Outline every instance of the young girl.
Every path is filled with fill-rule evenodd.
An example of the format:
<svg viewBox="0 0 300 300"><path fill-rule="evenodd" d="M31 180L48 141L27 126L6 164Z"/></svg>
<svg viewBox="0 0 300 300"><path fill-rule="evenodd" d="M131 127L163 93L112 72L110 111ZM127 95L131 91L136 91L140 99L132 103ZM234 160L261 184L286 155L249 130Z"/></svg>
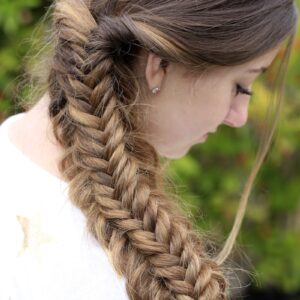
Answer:
<svg viewBox="0 0 300 300"><path fill-rule="evenodd" d="M178 204L164 189L161 157L173 159L184 156L192 145L202 142L222 124L238 128L246 124L252 85L257 76L269 67L284 42L289 41L278 76L281 91L298 18L296 6L292 0L266 0L254 1L216 0L154 1L58 0L51 7L53 28L49 44L50 54L44 67L46 73L44 95L24 112L10 117L0 126L1 237L0 300L30 300L167 299L225 299L229 297L228 278L222 265L230 252L241 223L251 185L268 148L276 121L268 134L242 198L240 211L228 240L220 254L208 253L204 237L197 232Z"/></svg>

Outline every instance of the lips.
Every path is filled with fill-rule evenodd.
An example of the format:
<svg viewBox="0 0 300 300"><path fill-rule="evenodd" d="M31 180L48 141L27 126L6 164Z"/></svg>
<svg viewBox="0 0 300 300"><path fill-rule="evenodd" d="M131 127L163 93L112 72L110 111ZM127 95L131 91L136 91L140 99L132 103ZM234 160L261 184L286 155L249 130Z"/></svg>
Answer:
<svg viewBox="0 0 300 300"><path fill-rule="evenodd" d="M207 134L206 134L202 137L202 141L203 139L206 140L208 138L209 134L208 132Z"/></svg>
<svg viewBox="0 0 300 300"><path fill-rule="evenodd" d="M202 136L196 140L195 139L195 143L197 143L205 141L207 139L209 134L207 132L206 134Z"/></svg>
<svg viewBox="0 0 300 300"><path fill-rule="evenodd" d="M206 141L206 140L208 137L210 133L215 133L216 131L217 130L213 131L210 131L203 135L199 138L196 140L195 139L195 143L203 142Z"/></svg>

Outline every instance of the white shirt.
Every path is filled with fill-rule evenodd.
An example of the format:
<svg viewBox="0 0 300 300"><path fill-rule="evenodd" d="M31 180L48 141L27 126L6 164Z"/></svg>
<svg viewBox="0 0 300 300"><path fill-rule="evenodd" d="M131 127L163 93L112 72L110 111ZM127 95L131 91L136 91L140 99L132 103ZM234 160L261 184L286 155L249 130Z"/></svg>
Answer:
<svg viewBox="0 0 300 300"><path fill-rule="evenodd" d="M18 148L10 141L7 130L11 123L22 117L25 113L20 113L6 119L0 126L0 300L104 300L129 300L125 286L125 278L118 275L110 262L109 254L94 238L86 228L86 220L82 212L72 204L67 195L68 184L57 177L49 173L23 154L22 150Z"/></svg>

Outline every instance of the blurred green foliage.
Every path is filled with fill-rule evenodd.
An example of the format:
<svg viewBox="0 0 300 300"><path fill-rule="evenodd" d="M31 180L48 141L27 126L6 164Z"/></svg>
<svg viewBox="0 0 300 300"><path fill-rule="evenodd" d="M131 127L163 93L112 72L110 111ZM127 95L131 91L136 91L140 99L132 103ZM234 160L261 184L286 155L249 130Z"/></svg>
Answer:
<svg viewBox="0 0 300 300"><path fill-rule="evenodd" d="M15 95L19 77L24 71L22 60L31 48L34 39L39 38L37 34L33 34L37 22L45 12L45 7L50 5L47 1L37 0L1 0L0 7L0 120L15 112L15 107L12 103L12 100L16 99Z"/></svg>
<svg viewBox="0 0 300 300"><path fill-rule="evenodd" d="M300 290L300 201L300 134L300 34L299 34L293 51L288 75L286 103L284 107L277 137L258 177L251 198L241 232L238 239L238 243L251 259L254 266L258 283L261 287L273 286L287 291ZM264 116L261 112L266 108L269 92L269 86L275 76L276 68L271 68L254 86L255 94L250 108L248 125L239 129L234 129L223 126L204 144L194 146L184 158L171 162L168 175L176 184L185 204L197 219L198 226L223 237L227 236L231 228L237 209L240 194L250 170L258 144L259 128ZM29 50L36 35L32 35L38 20L42 17L50 3L40 0L1 0L0 13L0 121L15 112L14 101L19 76L25 71L22 60Z"/></svg>

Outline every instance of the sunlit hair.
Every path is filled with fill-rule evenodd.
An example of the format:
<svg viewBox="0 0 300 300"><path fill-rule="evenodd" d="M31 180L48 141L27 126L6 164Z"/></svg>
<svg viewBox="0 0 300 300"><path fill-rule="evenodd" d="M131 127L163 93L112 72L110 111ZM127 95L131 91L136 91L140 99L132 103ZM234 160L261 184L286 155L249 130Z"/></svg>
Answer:
<svg viewBox="0 0 300 300"><path fill-rule="evenodd" d="M226 299L228 295L228 279L222 265L231 251L242 221L253 182L268 150L277 122L283 100L285 77L295 32L298 15L294 2L290 0L247 0L187 0L183 1L167 0L162 1L132 0L107 1L101 0L58 0L48 9L53 22L50 37L46 44L49 49L43 68L44 85L40 84L50 95L49 115L56 138L65 151L59 166L62 176L69 184L69 198L85 214L89 231L111 255L111 261L116 271L126 278L126 288L130 299L177 299L181 300L196 299ZM164 189L163 168L157 152L146 140L138 129L143 116L141 108L138 104L139 100L150 96L137 59L141 49L154 52L163 59L162 68L171 63L183 64L194 76L212 67L240 65L266 53L286 41L287 43L276 82L275 104L270 111L270 124L267 128L252 171L244 189L235 223L222 251L218 253L207 253L206 238L193 228L191 220L186 216L178 201Z"/></svg>

